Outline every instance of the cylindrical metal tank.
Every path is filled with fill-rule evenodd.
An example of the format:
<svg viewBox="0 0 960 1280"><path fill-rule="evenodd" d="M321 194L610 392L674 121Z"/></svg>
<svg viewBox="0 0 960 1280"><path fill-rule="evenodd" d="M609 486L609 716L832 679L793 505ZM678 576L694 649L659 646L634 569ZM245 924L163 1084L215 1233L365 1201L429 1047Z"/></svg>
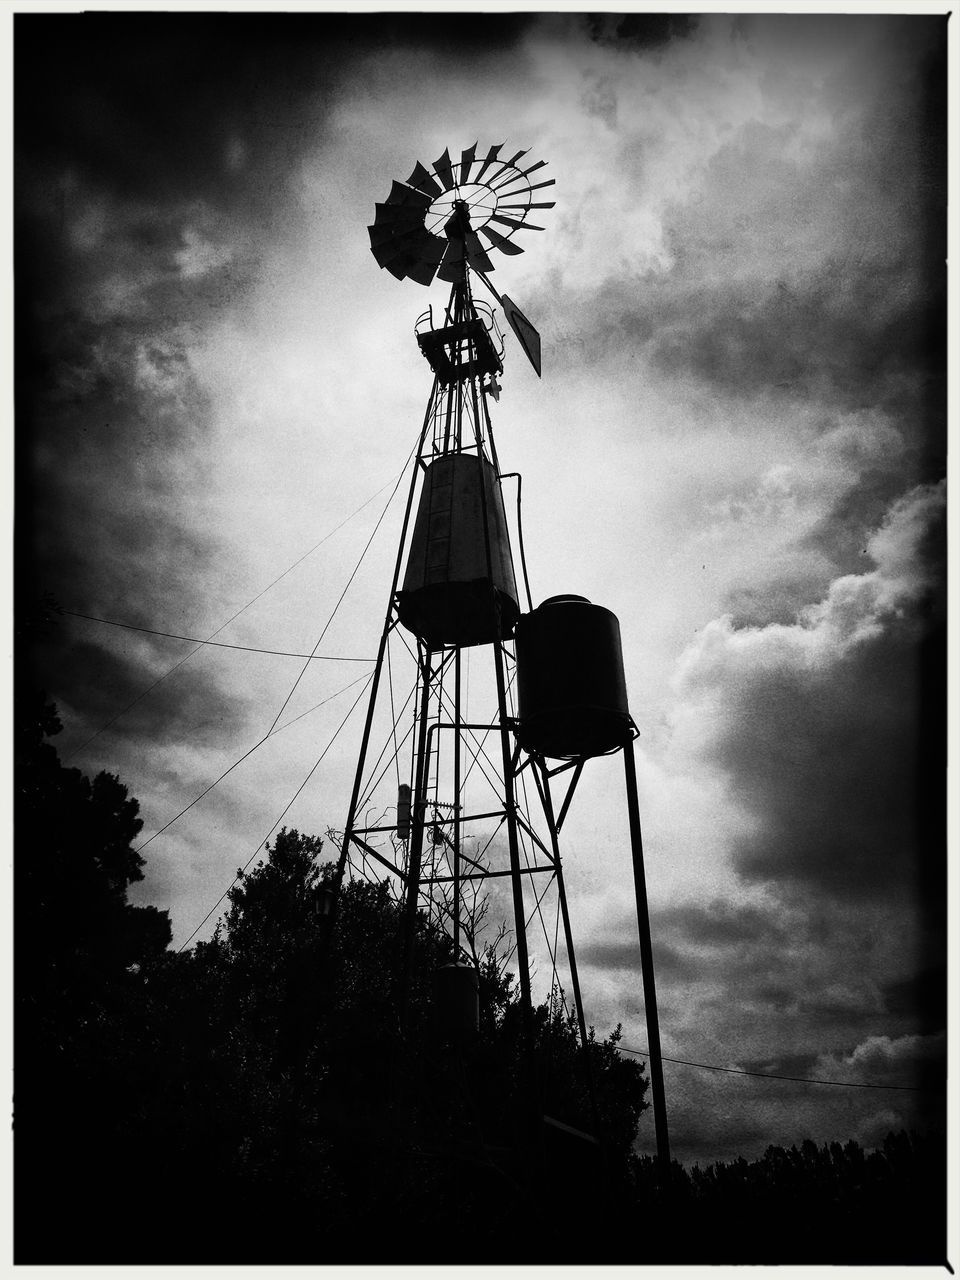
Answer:
<svg viewBox="0 0 960 1280"><path fill-rule="evenodd" d="M461 1041L476 1035L479 1029L479 1002L477 969L472 965L460 962L441 966L435 973L435 986L438 1021L441 1034L452 1040Z"/></svg>
<svg viewBox="0 0 960 1280"><path fill-rule="evenodd" d="M408 784L400 783L398 789L397 820L397 837L402 840L406 840L410 837L411 819L411 799L412 793L411 788Z"/></svg>
<svg viewBox="0 0 960 1280"><path fill-rule="evenodd" d="M516 629L518 708L517 738L524 748L552 758L569 759L599 755L621 748L631 739L633 726L628 707L618 619L611 611L591 603L582 596L564 595L550 598L520 620Z"/></svg>
<svg viewBox="0 0 960 1280"><path fill-rule="evenodd" d="M400 623L432 647L480 645L497 640L495 600L500 605L502 638L511 637L519 612L515 579L500 485L493 467L485 458L482 464L475 454L457 453L440 456L426 470L402 587L397 597ZM484 527L484 504L490 543L489 562Z"/></svg>

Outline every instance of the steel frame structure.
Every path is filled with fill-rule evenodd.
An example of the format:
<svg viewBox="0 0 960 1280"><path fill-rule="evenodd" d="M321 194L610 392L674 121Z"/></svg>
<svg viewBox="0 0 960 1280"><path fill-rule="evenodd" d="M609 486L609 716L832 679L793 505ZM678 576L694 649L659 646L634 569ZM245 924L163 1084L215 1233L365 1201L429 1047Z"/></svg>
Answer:
<svg viewBox="0 0 960 1280"><path fill-rule="evenodd" d="M439 887L446 896L445 909L456 954L462 953L463 886L509 876L523 1024L528 1040L532 1036L532 997L527 931L529 927L524 881L548 875L556 883L572 995L582 1045L588 1040L558 838L582 771L584 760L551 767L542 756L526 753L513 740L514 713L510 704L516 654L509 636L505 635L501 608L491 589L490 607L496 618L495 642L478 647L490 656L496 690L495 714L480 722L463 717L463 647L433 647L416 637L416 679L411 815L408 841L399 841L402 822L364 821L365 786L377 700L382 697L388 641L404 625L399 620L399 587L420 475L436 458L455 452L473 452L493 465L498 485L501 479L494 435L483 382L484 374L499 372L499 360L490 368L489 339L467 278L453 285L441 329L427 332L426 349L439 341L429 335L447 334L451 343L438 362L416 451L387 611L376 659L358 761L337 870L338 887L348 865L370 859L400 884L404 910L403 953L399 978L399 1007L402 1026L413 951L414 917L422 900L430 899ZM467 854L463 842L473 824L495 822L506 834L507 866L495 866ZM464 805L464 783L470 771L480 767L499 793L499 802L473 813ZM405 846L399 859L388 857L372 842L374 835L394 837ZM531 776L540 812L536 819L520 792L521 779ZM447 800L430 797L440 770L438 757L446 756ZM486 501L481 501L488 566L493 556ZM557 776L570 774L558 806L553 795ZM486 738L495 736L497 761L486 751ZM533 864L522 857L521 844L536 852ZM436 821L439 806L450 812L442 825ZM443 857L438 868L435 848L442 842ZM425 859L428 838L434 847Z"/></svg>
<svg viewBox="0 0 960 1280"><path fill-rule="evenodd" d="M471 452L490 463L496 486L509 474L500 471L484 380L503 368L470 287L470 267L465 263L461 280L454 280L441 325L434 329L432 312L417 321L417 341L434 371L407 498L384 625L382 629L334 885L335 897L347 868L380 869L391 877L403 902L402 949L396 984L400 1029L404 1030L418 909L437 907L449 928L456 956L463 954L463 891L509 876L519 984L531 1101L535 1092L531 979L527 931L547 888L528 914L524 884L546 876L556 889L586 1081L597 1139L601 1134L587 1048L588 1038L561 859L560 834L585 764L583 757L552 766L542 755L523 749L513 736L516 721L511 701L517 659L494 582L492 543L483 465L479 466L484 547L495 633L489 644L463 646L444 644L433 647L419 636L412 647L400 617L400 585L420 481L431 464L445 455ZM669 1176L669 1149L633 742L623 748L658 1158L662 1177ZM409 822L397 810L395 822L367 818L369 797L391 762L378 774L390 741L369 769L377 707L384 699L385 672L389 686L393 758L408 741L411 749ZM489 716L471 720L464 695L464 654L477 647L489 656L495 690ZM415 661L415 683L404 706L413 706L413 724L400 742L389 646L399 636ZM477 769L485 776L494 799L474 812L466 801L466 782ZM481 853L464 848L473 825L497 823ZM496 836L505 828L506 842L499 867L485 860ZM533 819L526 782L531 777L539 816ZM488 736L495 735L498 761L486 752ZM561 795L556 779L569 774ZM542 1113L530 1119L538 1129Z"/></svg>

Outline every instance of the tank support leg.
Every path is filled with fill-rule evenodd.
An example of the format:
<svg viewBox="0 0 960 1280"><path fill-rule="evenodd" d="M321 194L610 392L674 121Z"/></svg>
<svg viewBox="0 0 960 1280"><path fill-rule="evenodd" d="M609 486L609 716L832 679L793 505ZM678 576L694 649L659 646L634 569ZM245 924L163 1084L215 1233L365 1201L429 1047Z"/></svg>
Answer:
<svg viewBox="0 0 960 1280"><path fill-rule="evenodd" d="M563 877L558 835L559 825L555 819L548 772L544 760L534 760L532 764L535 779L540 795L550 834L565 941L581 1042L584 1072L595 1135L598 1141L604 1143L602 1133L592 1069L590 1063L587 1032L577 965ZM574 786L584 763L581 759L574 777Z"/></svg>
<svg viewBox="0 0 960 1280"><path fill-rule="evenodd" d="M670 1156L652 947L644 867L635 760L632 740L623 749L629 822L636 897L643 988L659 1172L662 1187L666 1189L669 1183Z"/></svg>
<svg viewBox="0 0 960 1280"><path fill-rule="evenodd" d="M461 803L460 799L461 787L461 723L463 719L461 709L461 650L457 648L454 659L455 680L454 703L456 710L454 733L454 762L453 870L453 931L454 961L459 963L460 957L461 913L460 855L461 843Z"/></svg>

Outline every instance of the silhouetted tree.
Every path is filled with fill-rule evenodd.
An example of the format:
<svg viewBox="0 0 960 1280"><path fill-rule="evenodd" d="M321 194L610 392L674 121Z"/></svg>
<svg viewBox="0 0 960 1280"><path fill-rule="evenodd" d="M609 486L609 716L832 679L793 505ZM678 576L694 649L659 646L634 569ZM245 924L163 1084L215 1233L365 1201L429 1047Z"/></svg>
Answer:
<svg viewBox="0 0 960 1280"><path fill-rule="evenodd" d="M169 1027L191 1028L188 1034L168 1037L169 1079L180 1081L180 1119L166 1122L174 1151L166 1183L204 1206L202 1215L180 1208L172 1216L190 1229L160 1261L299 1262L333 1259L415 1261L434 1249L437 1262L449 1256L450 1239L437 1231L463 1223L474 1260L498 1258L509 1239L515 1250L542 1249L542 1238L517 1229L516 1205L523 1160L516 1147L523 1105L519 1014L512 978L493 946L480 953L481 1031L469 1043L451 1042L437 1008L434 974L453 958L451 940L419 914L404 1033L399 1026L398 991L401 910L387 885L357 880L343 884L332 934L324 911L334 867L322 861L322 840L283 829L251 872L239 876L229 895L229 909L209 942L161 968L152 980L153 998L166 1006ZM543 1005L535 1016L541 1108L563 1123L592 1130L592 1115L572 1021ZM605 1123L624 1152L633 1138L646 1084L640 1067L593 1037L591 1051ZM224 1235L214 1227L219 1209L245 1217L242 1253L224 1255ZM204 1190L174 1170L197 1169L203 1151ZM569 1258L568 1243L556 1255Z"/></svg>
<svg viewBox="0 0 960 1280"><path fill-rule="evenodd" d="M15 735L15 1097L16 1239L18 1260L55 1261L54 1256L37 1257L34 1250L58 1248L50 1228L50 1206L55 1203L67 1261L78 1235L92 1229L97 1198L108 1190L130 1144L130 1123L142 1102L139 1066L149 1052L143 992L148 973L158 964L172 936L167 914L152 907L138 907L127 902L128 885L141 878L143 862L131 845L141 828L137 803L115 776L100 772L92 781L76 769L64 767L48 738L61 730L54 706L27 686L17 687Z"/></svg>
<svg viewBox="0 0 960 1280"><path fill-rule="evenodd" d="M854 1141L818 1145L808 1138L798 1147L769 1146L759 1160L738 1159L688 1171L675 1162L669 1195L658 1188L655 1160L647 1156L634 1162L639 1201L648 1222L647 1258L677 1264L725 1264L942 1265L946 1258L945 1160L942 1141L901 1132L888 1134L881 1148L867 1152ZM657 1214L649 1215L649 1205L657 1204Z"/></svg>
<svg viewBox="0 0 960 1280"><path fill-rule="evenodd" d="M515 987L496 942L475 950L481 997L481 1031L466 1042L451 1038L437 1007L434 975L453 958L451 939L419 913L403 1031L399 1019L400 908L386 884L350 880L342 886L334 931L325 912L334 873L320 838L283 829L250 873L238 873L226 914L209 941L174 956L166 913L129 904L126 893L144 865L132 846L141 828L136 804L116 777L64 768L48 738L61 727L49 702L23 700L17 731L17 1259L23 1263L214 1263L420 1260L426 1247L437 1262L450 1256L450 1230L467 1232L471 1259L543 1258L543 1234L529 1235L516 1211L531 1155L517 1140L531 1106L566 1125L593 1131L595 1121L572 1020L554 1001L535 1010L536 1098L521 1088L524 1049ZM632 1141L647 1084L639 1065L616 1054L616 1035L603 1043L591 1035L590 1052L602 1126L610 1146L622 1156ZM103 1213L103 1205L126 1205L133 1186L165 1229L146 1237L134 1212ZM575 1194L581 1139L546 1154ZM224 1232L223 1222L240 1216L244 1232ZM602 1186L595 1161L583 1188ZM51 1204L60 1230L48 1229ZM555 1260L570 1260L566 1243Z"/></svg>

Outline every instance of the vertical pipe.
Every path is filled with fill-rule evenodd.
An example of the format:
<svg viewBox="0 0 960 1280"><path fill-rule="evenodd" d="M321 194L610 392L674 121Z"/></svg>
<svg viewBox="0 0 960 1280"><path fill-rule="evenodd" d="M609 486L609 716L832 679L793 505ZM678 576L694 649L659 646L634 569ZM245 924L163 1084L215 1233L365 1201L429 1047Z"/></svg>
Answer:
<svg viewBox="0 0 960 1280"><path fill-rule="evenodd" d="M456 402L456 425L455 432L456 450L461 452L462 444L463 397L459 379L459 368L462 361L462 355L459 341L457 341L453 350L454 376L455 384L459 387ZM464 286L457 286L457 304L455 314L455 324L461 324L464 319Z"/></svg>
<svg viewBox="0 0 960 1280"><path fill-rule="evenodd" d="M670 1163L669 1144L652 947L644 867L635 760L632 740L623 748L632 856L636 893L637 913L645 1009L659 1171L662 1186L665 1191L669 1184Z"/></svg>
<svg viewBox="0 0 960 1280"><path fill-rule="evenodd" d="M484 472L484 457L480 408L476 378L471 376L470 383L474 412L475 439L477 444L480 500L491 605L497 619L496 638L493 644L500 730L504 788L517 945L517 953L524 1023L527 1029L532 1053L532 1007L528 955L525 930L525 916L519 855L509 722L502 646L501 610L494 583L492 545L487 498L487 479ZM487 438L493 458L495 449L490 421L487 416Z"/></svg>
<svg viewBox="0 0 960 1280"><path fill-rule="evenodd" d="M487 571L490 585L490 604L495 613L496 625L493 645L501 744L502 770L515 926L516 948L520 985L524 1049L527 1141L532 1154L538 1151L542 1113L538 1093L532 1003L522 878L520 864L509 717L503 656L501 607L494 583L492 544L487 499L487 483L483 465L484 455L480 404L477 389L477 376L469 378L473 404L475 437L477 448L481 507ZM492 428L484 399L483 405L487 429L487 438L494 467L496 456ZM471 312L476 315L470 299Z"/></svg>
<svg viewBox="0 0 960 1280"><path fill-rule="evenodd" d="M454 728L454 763L453 872L453 891L454 895L453 912L453 928L454 960L459 962L461 917L460 906L460 879L461 805L460 800L461 778L461 722L463 718L461 711L461 651L458 646L455 653L455 684L454 697L455 705Z"/></svg>

